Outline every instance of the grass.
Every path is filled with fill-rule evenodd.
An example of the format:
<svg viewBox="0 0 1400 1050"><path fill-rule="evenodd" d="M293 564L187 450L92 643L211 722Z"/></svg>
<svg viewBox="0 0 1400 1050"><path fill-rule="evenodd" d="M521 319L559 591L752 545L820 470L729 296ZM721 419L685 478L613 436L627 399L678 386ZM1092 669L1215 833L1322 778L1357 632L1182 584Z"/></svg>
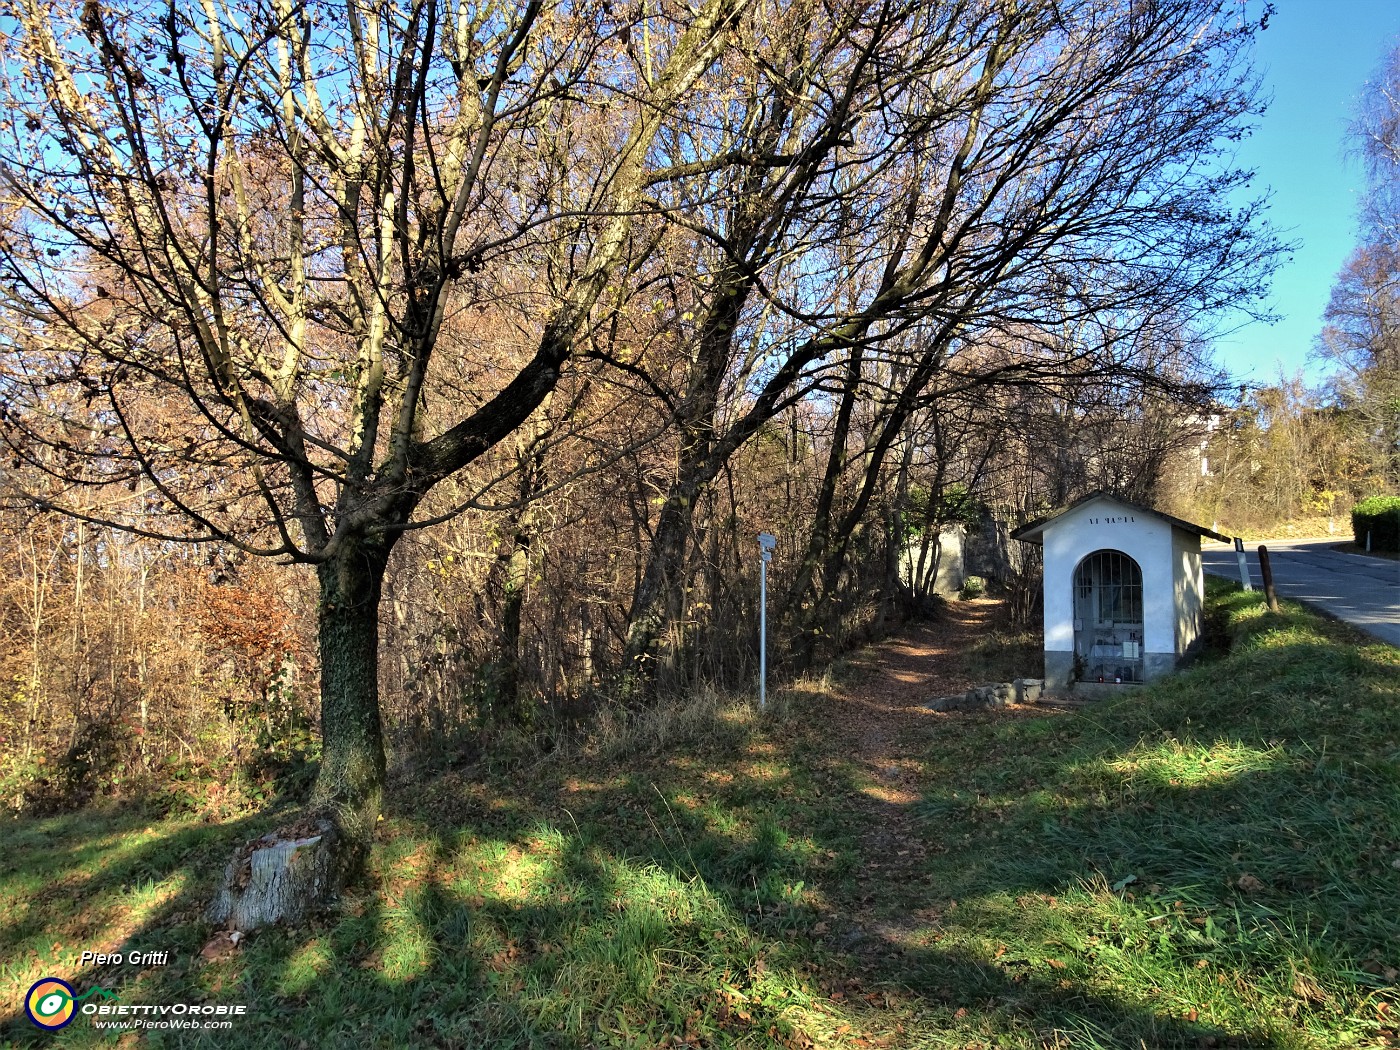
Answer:
<svg viewBox="0 0 1400 1050"><path fill-rule="evenodd" d="M1275 539L1286 539L1336 537L1339 542L1352 534L1349 513L1343 512L1330 517L1323 515L1296 518L1265 525L1249 522L1222 520L1217 523L1217 530L1229 535L1241 537L1251 543Z"/></svg>
<svg viewBox="0 0 1400 1050"><path fill-rule="evenodd" d="M1268 615L1254 594L1215 593L1235 637L1231 655L1138 693L1055 723L992 725L968 734L962 755L940 754L930 772L951 786L928 793L923 813L967 841L934 875L959 907L915 981L935 982L949 969L979 969L988 993L1023 984L1013 1012L998 1005L993 1028L1015 1029L1018 1015L1093 1045L1242 1043L1284 1046L1378 1045L1393 1040L1400 952L1400 714L1400 653L1386 646L1359 644L1351 632L1287 605L1282 615ZM969 760L987 752L1017 756L1016 768Z"/></svg>
<svg viewBox="0 0 1400 1050"><path fill-rule="evenodd" d="M962 656L963 673L977 684L996 684L1013 681L1019 678L1039 678L1043 672L1043 640L1038 630L995 629L974 643Z"/></svg>
<svg viewBox="0 0 1400 1050"><path fill-rule="evenodd" d="M823 728L829 688L812 682L774 697L775 716L760 722L746 708L703 697L698 713L666 715L601 749L526 768L450 774L399 791L384 822L367 883L339 911L306 928L261 931L236 949L199 954L213 934L197 918L202 897L231 847L274 818L221 826L108 812L9 823L0 869L0 1039L19 1045L98 1046L119 1041L83 1016L57 1036L32 1029L19 1006L25 988L45 974L118 992L123 1003L247 1004L232 1032L149 1031L150 1046L343 1047L1313 1047L1394 1045L1400 991L1400 653L1290 606L1273 616L1251 595L1216 590L1213 619L1233 636L1229 653L1158 685L1074 714L996 713L929 718L917 803L877 802L848 741ZM887 825L923 844L902 867L876 848L878 806L899 806ZM168 966L79 966L78 952L169 950Z"/></svg>

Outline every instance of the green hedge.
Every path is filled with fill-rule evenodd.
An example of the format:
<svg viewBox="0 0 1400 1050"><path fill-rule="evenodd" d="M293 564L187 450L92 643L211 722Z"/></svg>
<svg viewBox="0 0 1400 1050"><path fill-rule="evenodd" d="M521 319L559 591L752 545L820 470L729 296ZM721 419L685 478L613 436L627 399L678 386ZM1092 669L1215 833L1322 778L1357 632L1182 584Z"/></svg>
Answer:
<svg viewBox="0 0 1400 1050"><path fill-rule="evenodd" d="M1351 515L1355 540L1358 545L1365 547L1369 531L1371 538L1371 550L1400 551L1400 497L1373 496L1362 501L1353 508Z"/></svg>

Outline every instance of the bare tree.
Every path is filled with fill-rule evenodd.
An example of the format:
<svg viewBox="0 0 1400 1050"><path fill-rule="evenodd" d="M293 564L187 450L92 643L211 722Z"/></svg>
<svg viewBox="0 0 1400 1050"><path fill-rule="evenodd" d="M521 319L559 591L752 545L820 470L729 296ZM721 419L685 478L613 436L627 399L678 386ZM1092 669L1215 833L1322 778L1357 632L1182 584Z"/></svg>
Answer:
<svg viewBox="0 0 1400 1050"><path fill-rule="evenodd" d="M811 529L787 604L816 608L840 574L845 553L881 480L883 460L928 391L1025 382L1089 364L1111 385L1115 376L1154 376L1137 334L1193 320L1225 306L1251 307L1280 252L1253 205L1235 213L1224 202L1249 176L1227 165L1227 149L1259 107L1246 54L1255 26L1236 9L1195 1L1092 3L883 5L877 18L852 16L842 49L791 49L804 58L757 71L795 99L781 129L741 149L759 183L772 185L754 207L783 240L755 255L727 212L700 213L689 221L743 280L713 285L691 340L698 375L744 377L739 398L708 412L709 398L686 401L702 412L657 522L657 539L633 604L629 656L639 662L652 655L688 578L683 555L699 491L717 475L728 456L778 411L804 397L830 397L835 428ZM1082 323L1097 325L1099 337L983 367L966 349L1020 328L1051 330ZM856 403L875 397L886 407L854 457L847 448ZM861 475L852 501L837 517L834 492L849 465ZM779 190L815 157L808 193L788 203ZM828 41L830 26L814 21L791 30Z"/></svg>
<svg viewBox="0 0 1400 1050"><path fill-rule="evenodd" d="M1315 349L1315 356L1337 367L1334 386L1338 402L1362 419L1371 433L1382 484L1400 490L1400 46L1389 51L1363 97L1350 133L1353 146L1365 166L1367 186L1359 214L1359 243L1336 278Z"/></svg>
<svg viewBox="0 0 1400 1050"><path fill-rule="evenodd" d="M1375 469L1381 485L1400 490L1400 264L1395 244L1380 238L1356 248L1336 279L1325 315L1325 323L1315 345L1315 355L1335 368L1332 380L1333 394L1340 408L1354 415L1370 434Z"/></svg>
<svg viewBox="0 0 1400 1050"><path fill-rule="evenodd" d="M404 531L425 524L418 511L429 491L517 431L570 367L609 287L646 249L633 237L662 127L719 54L745 0L629 12L532 1L518 8L442 0L171 2L116 13L91 0L78 9L35 0L6 0L5 161L0 277L7 317L4 436L15 456L35 462L38 448L59 450L54 490L28 496L42 507L174 540L219 543L314 567L318 581L323 755L311 805L332 818L352 864L368 840L380 807L385 762L377 690L378 608L389 554ZM515 306L534 317L532 350L481 375L439 427L424 408L449 316L517 293L522 271L549 271ZM77 486L145 480L150 496L98 514L72 498Z"/></svg>
<svg viewBox="0 0 1400 1050"><path fill-rule="evenodd" d="M551 429L580 408L591 376L632 384L648 419L671 427L675 470L656 474L658 512L634 511L640 564L624 639L629 668L645 670L682 610L699 506L722 513L709 490L734 455L781 413L809 402L840 416L794 594L828 595L883 477L883 461L933 394L1034 379L1064 364L1036 353L986 366L970 350L991 333L1091 319L1115 336L1065 353L1104 369L1145 369L1113 352L1159 319L1251 303L1277 249L1252 209L1232 214L1219 202L1246 177L1225 165L1219 143L1240 132L1256 104L1244 53L1254 25L1206 0L705 1L701 3L476 5L466 0L208 0L141 6L118 17L94 0L73 12L44 0L1 0L13 59L1 72L0 291L8 324L0 360L4 437L14 455L50 480L13 494L31 506L180 542L215 542L316 570L323 754L311 808L331 817L353 863L379 812L385 762L378 692L378 611L392 552L405 532L449 519L474 499L455 484L489 460L502 467L510 550L495 561L502 652L520 651L519 586L536 545L532 505L552 484ZM130 498L94 509L77 490L127 485ZM500 686L514 692L519 668L505 662Z"/></svg>
<svg viewBox="0 0 1400 1050"><path fill-rule="evenodd" d="M1386 244L1393 250L1400 249L1400 45L1389 51L1368 84L1350 129L1350 137L1355 152L1364 164L1368 184L1360 215L1363 243Z"/></svg>

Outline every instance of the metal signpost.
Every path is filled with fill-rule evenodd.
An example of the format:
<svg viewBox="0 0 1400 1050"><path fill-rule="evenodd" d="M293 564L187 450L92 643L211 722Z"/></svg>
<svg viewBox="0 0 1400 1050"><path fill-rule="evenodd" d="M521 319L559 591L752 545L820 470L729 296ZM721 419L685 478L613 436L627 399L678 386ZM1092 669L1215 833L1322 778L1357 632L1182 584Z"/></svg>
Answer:
<svg viewBox="0 0 1400 1050"><path fill-rule="evenodd" d="M760 632L759 711L764 712L766 705L766 569L777 541L775 536L762 531L758 536L761 561L760 592Z"/></svg>

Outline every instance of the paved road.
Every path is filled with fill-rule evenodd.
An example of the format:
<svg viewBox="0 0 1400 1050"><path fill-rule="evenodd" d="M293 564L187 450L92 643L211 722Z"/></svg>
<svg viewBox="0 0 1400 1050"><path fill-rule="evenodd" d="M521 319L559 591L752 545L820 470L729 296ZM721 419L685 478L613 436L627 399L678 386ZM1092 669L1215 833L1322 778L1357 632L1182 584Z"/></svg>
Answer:
<svg viewBox="0 0 1400 1050"><path fill-rule="evenodd" d="M1332 549L1339 540L1281 541L1267 542L1276 588L1281 596L1312 604L1390 644L1400 646L1400 562L1354 554L1340 553ZM1238 581L1237 557L1233 549L1211 543L1202 548L1204 571ZM1257 590L1262 587L1256 544L1246 544L1251 581Z"/></svg>

